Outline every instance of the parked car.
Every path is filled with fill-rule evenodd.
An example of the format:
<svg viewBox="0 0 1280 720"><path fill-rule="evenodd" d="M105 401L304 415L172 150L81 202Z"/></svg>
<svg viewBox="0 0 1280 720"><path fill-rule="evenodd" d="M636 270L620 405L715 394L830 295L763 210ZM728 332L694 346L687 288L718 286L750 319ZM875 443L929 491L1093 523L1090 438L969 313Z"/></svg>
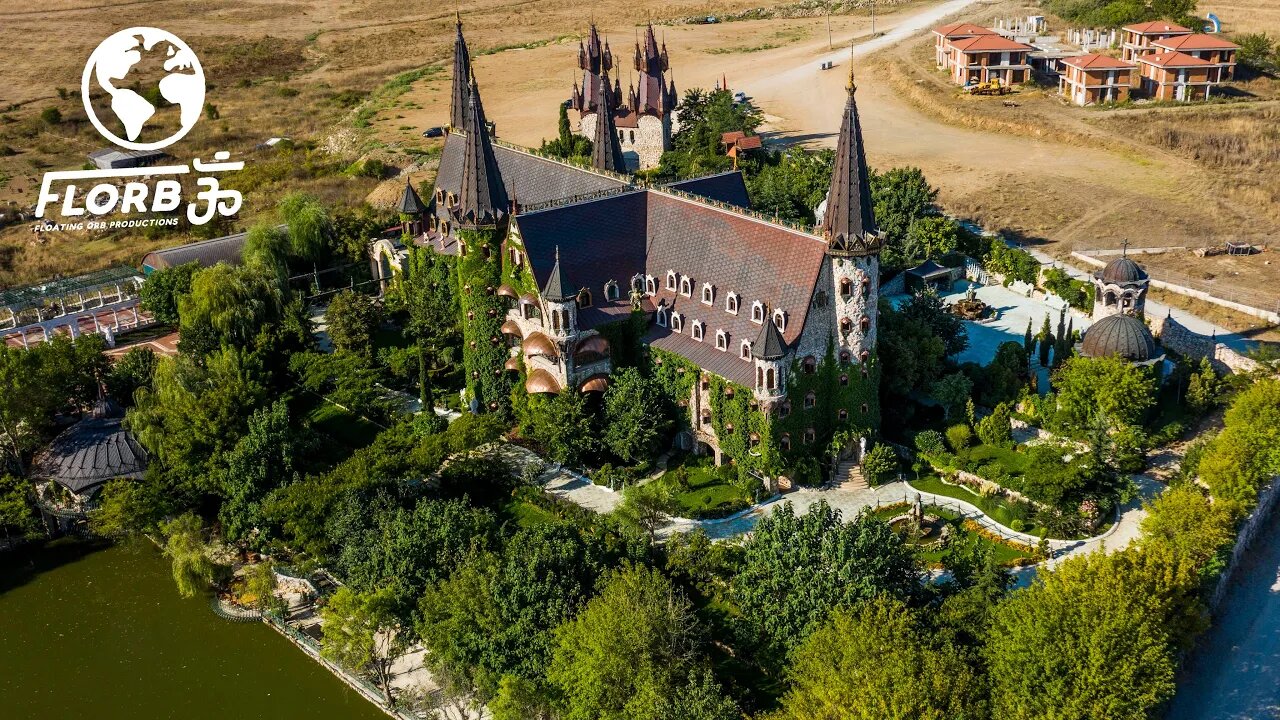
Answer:
<svg viewBox="0 0 1280 720"><path fill-rule="evenodd" d="M433 138L442 137L444 134L444 128L440 126L437 126L426 129L422 134L424 138Z"/></svg>

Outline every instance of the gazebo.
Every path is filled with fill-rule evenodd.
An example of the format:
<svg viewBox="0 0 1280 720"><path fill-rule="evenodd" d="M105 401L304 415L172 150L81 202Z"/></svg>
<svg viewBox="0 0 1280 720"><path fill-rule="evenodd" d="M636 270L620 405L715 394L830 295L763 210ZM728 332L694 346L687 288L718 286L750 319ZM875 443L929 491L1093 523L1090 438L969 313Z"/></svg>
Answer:
<svg viewBox="0 0 1280 720"><path fill-rule="evenodd" d="M90 414L58 435L46 449L37 456L32 476L37 480L40 505L47 512L61 518L80 519L95 506L96 495L104 484L113 479L142 479L148 463L148 453L122 425L123 416L118 407L106 400L97 403Z"/></svg>
<svg viewBox="0 0 1280 720"><path fill-rule="evenodd" d="M952 273L951 269L940 265L930 259L917 266L906 270L905 287L907 291L914 292L931 287L940 293L949 290L952 283Z"/></svg>

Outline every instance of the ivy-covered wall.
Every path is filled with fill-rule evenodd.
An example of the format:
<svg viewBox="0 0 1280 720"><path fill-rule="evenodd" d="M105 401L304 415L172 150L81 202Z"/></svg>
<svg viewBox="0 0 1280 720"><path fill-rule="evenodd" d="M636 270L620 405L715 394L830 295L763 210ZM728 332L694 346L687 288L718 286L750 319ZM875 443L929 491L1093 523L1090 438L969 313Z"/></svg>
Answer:
<svg viewBox="0 0 1280 720"><path fill-rule="evenodd" d="M691 430L693 426L692 410L688 404L694 385L698 381L701 371L698 366L673 353L656 348L648 347L648 372L658 383L672 404L682 410L679 430Z"/></svg>
<svg viewBox="0 0 1280 720"><path fill-rule="evenodd" d="M782 433L790 433L792 449L784 454L790 463L804 455L815 455L823 459L835 432L847 430L871 434L881 425L878 388L880 371L878 357L873 355L862 365L852 362L842 363L836 358L833 346L829 344L826 354L811 373L806 373L799 359L793 363L787 378L787 395L792 411L785 417L777 417L773 423L780 439ZM810 446L803 443L806 428L814 428L816 440ZM813 408L805 408L805 398L812 391L816 402ZM848 411L848 419L841 423L838 412L842 408ZM841 376L847 377L848 383L841 385ZM865 403L868 412L861 412Z"/></svg>
<svg viewBox="0 0 1280 720"><path fill-rule="evenodd" d="M740 471L752 471L772 477L782 472L781 459L772 429L773 422L770 416L759 409L752 390L714 375L710 375L708 392L712 413L712 425L716 433L722 453L733 460ZM751 434L756 434L759 440L755 448L751 447ZM727 429L730 424L733 428L732 433ZM732 397L726 392L732 388Z"/></svg>
<svg viewBox="0 0 1280 720"><path fill-rule="evenodd" d="M496 412L509 419L511 412L512 375L502 369L509 350L500 330L507 308L507 301L495 292L502 281L501 231L497 230L459 230L459 239L466 245L467 253L457 258L457 263L463 324L463 360L469 396L476 399L485 411Z"/></svg>
<svg viewBox="0 0 1280 720"><path fill-rule="evenodd" d="M642 339L647 330L648 324L647 315L642 311L634 311L625 319L594 328L609 343L613 369L615 370L626 367L640 367L644 364Z"/></svg>

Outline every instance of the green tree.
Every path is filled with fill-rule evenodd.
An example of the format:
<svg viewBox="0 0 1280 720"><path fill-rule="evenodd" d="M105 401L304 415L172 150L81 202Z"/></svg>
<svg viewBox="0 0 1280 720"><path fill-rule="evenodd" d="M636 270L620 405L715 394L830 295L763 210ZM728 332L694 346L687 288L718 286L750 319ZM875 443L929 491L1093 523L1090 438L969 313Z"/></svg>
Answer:
<svg viewBox="0 0 1280 720"><path fill-rule="evenodd" d="M911 611L900 601L877 597L855 610L840 609L798 646L787 672L793 683L782 700L782 711L775 715L776 720L959 720L987 718L983 678L958 652L931 638Z"/></svg>
<svg viewBox="0 0 1280 720"><path fill-rule="evenodd" d="M268 560L249 565L245 571L245 593L253 598L253 605L259 612L279 614L285 610L285 602L277 595L278 583L274 563Z"/></svg>
<svg viewBox="0 0 1280 720"><path fill-rule="evenodd" d="M789 503L762 518L744 545L743 568L731 582L731 596L742 612L743 617L767 647L777 652L777 658L801 641L834 610L855 605L877 595L906 599L916 591L919 576L916 557L905 541L884 522L865 512L850 522L842 522L840 512L820 501L799 517ZM806 568L803 573L793 572L797 568Z"/></svg>
<svg viewBox="0 0 1280 720"><path fill-rule="evenodd" d="M763 154L757 152L754 156L765 158L758 169L747 177L747 182L752 208L766 215L774 216L781 220L810 224L815 220L814 210L824 201L829 188L835 154L830 150L810 152L798 146L791 146L782 151Z"/></svg>
<svg viewBox="0 0 1280 720"><path fill-rule="evenodd" d="M1235 541L1235 517L1229 502L1214 502L1198 487L1191 483L1182 483L1171 487L1147 504L1147 514L1141 525L1143 544L1149 546L1164 546L1177 556L1191 563L1198 571L1203 580L1210 581L1217 577L1226 564L1230 549Z"/></svg>
<svg viewBox="0 0 1280 720"><path fill-rule="evenodd" d="M630 566L613 574L601 591L578 615L555 631L555 646L547 677L557 692L560 715L564 720L658 720L668 717L687 695L688 679L700 663L692 605L660 572L641 566Z"/></svg>
<svg viewBox="0 0 1280 720"><path fill-rule="evenodd" d="M1246 509L1255 505L1260 487L1271 477L1280 472L1280 380L1263 378L1238 394L1224 415L1225 428L1205 448L1198 462L1199 476L1210 489L1215 500L1231 501Z"/></svg>
<svg viewBox="0 0 1280 720"><path fill-rule="evenodd" d="M981 419L977 424L976 431L979 438L984 444L1001 446L1012 443L1011 407L1007 403L1001 403L986 417Z"/></svg>
<svg viewBox="0 0 1280 720"><path fill-rule="evenodd" d="M228 455L218 474L217 484L224 499L218 515L227 539L234 541L246 538L254 528L263 528L262 502L270 491L294 479L294 457L299 452L295 442L287 402L278 399L272 405L258 409L248 420L246 431Z"/></svg>
<svg viewBox="0 0 1280 720"><path fill-rule="evenodd" d="M964 322L959 317L952 313L946 304L932 287L913 295L911 299L899 307L899 312L908 319L919 320L929 327L933 334L942 340L947 356L955 355L968 348L968 340Z"/></svg>
<svg viewBox="0 0 1280 720"><path fill-rule="evenodd" d="M333 227L328 212L320 201L316 197L300 192L293 192L282 198L278 206L279 213L287 226L291 253L295 257L305 260L317 260L328 250L333 236Z"/></svg>
<svg viewBox="0 0 1280 720"><path fill-rule="evenodd" d="M959 241L959 228L955 221L940 215L926 215L917 218L910 223L902 247L902 252L907 266L913 266L927 259L938 259L957 250Z"/></svg>
<svg viewBox="0 0 1280 720"><path fill-rule="evenodd" d="M106 378L107 389L112 398L125 407L133 405L135 394L139 388L150 386L158 363L157 356L149 347L139 346L131 349L115 363L111 367Z"/></svg>
<svg viewBox="0 0 1280 720"><path fill-rule="evenodd" d="M1035 348L1035 338L1033 334L1033 324L1031 318L1028 318L1027 328L1024 334L1023 346L1027 357L1030 357Z"/></svg>
<svg viewBox="0 0 1280 720"><path fill-rule="evenodd" d="M99 507L89 518L90 527L95 534L106 537L119 537L154 531L170 506L169 499L157 479L158 471L152 471L141 481L117 479L105 484L99 495Z"/></svg>
<svg viewBox="0 0 1280 720"><path fill-rule="evenodd" d="M160 528L164 541L164 554L170 558L172 566L172 574L178 590L183 597L194 597L207 591L212 583L215 567L208 555L207 548L203 538L202 520L193 512L187 512L169 521L162 522Z"/></svg>
<svg viewBox="0 0 1280 720"><path fill-rule="evenodd" d="M1052 347L1054 343L1054 337L1051 331L1050 324L1049 315L1046 314L1039 332L1036 337L1039 344L1039 362L1042 367L1050 367L1050 357Z"/></svg>
<svg viewBox="0 0 1280 720"><path fill-rule="evenodd" d="M585 394L577 392L563 392L549 398L530 398L533 420L530 434L545 446L548 455L552 460L576 468L599 450L599 436L596 417L589 406Z"/></svg>
<svg viewBox="0 0 1280 720"><path fill-rule="evenodd" d="M1185 399L1188 408L1197 415L1205 413L1215 405L1220 400L1221 383L1216 372L1207 358L1202 358L1196 371L1189 376Z"/></svg>
<svg viewBox="0 0 1280 720"><path fill-rule="evenodd" d="M58 108L50 106L43 109L40 114L40 117L43 122L49 125L59 125L62 121L63 118L62 114Z"/></svg>
<svg viewBox="0 0 1280 720"><path fill-rule="evenodd" d="M367 592L359 592L347 587L341 587L321 610L322 628L321 655L326 659L369 676L383 692L385 704L390 707L394 705L390 684L392 677L392 662L404 651L404 635L401 631L394 611L395 605L394 592L389 587Z"/></svg>
<svg viewBox="0 0 1280 720"><path fill-rule="evenodd" d="M875 217L880 230L885 232L889 243L899 245L907 240L909 230L913 222L934 213L934 204L939 191L929 184L921 169L914 167L892 168L884 173L873 173L871 180L872 197Z"/></svg>
<svg viewBox="0 0 1280 720"><path fill-rule="evenodd" d="M993 717L1016 719L1090 720L1096 718L1144 720L1174 693L1175 653L1186 591L1197 583L1187 566L1151 561L1139 551L1128 550L1113 554L1095 553L1068 560L1050 572L1040 572L1032 587L1014 593L996 609L985 653L991 670Z"/></svg>
<svg viewBox="0 0 1280 720"><path fill-rule="evenodd" d="M455 273L446 258L434 252L430 247L416 248L410 250L404 274L398 279L394 294L397 301L408 313L410 320L408 330L417 339L420 397L424 408L432 404L430 372L438 364L448 364L452 359L452 350L461 345L461 308L456 291Z"/></svg>
<svg viewBox="0 0 1280 720"><path fill-rule="evenodd" d="M190 293L179 298L179 314L181 318L181 332L185 339L188 332L211 334L218 340L211 347L201 348L207 351L216 350L218 344L225 342L243 347L251 346L254 339L265 325L278 322L283 315L284 301L280 288L273 278L255 268L244 266L233 266L220 263L196 273L192 280Z"/></svg>
<svg viewBox="0 0 1280 720"><path fill-rule="evenodd" d="M186 264L155 270L147 276L139 291L141 307L152 314L158 322L171 326L177 326L179 322L178 306L180 298L190 292L193 277L200 269L199 263L193 261Z"/></svg>
<svg viewBox="0 0 1280 720"><path fill-rule="evenodd" d="M381 311L376 301L368 296L349 290L345 290L336 294L328 306L325 314L329 337L336 349L356 353L369 358L372 354L374 334L381 322Z"/></svg>
<svg viewBox="0 0 1280 720"><path fill-rule="evenodd" d="M496 696L487 705L493 720L549 720L551 713L546 691L536 682L508 675L501 678Z"/></svg>
<svg viewBox="0 0 1280 720"><path fill-rule="evenodd" d="M863 461L863 468L869 482L874 486L888 481L899 467L896 454L888 445L881 443L872 448Z"/></svg>
<svg viewBox="0 0 1280 720"><path fill-rule="evenodd" d="M1073 435L1084 435L1101 417L1112 427L1139 425L1147 412L1155 403L1157 382L1149 370L1117 357L1094 358L1072 357L1054 373L1053 384L1057 394L1058 409L1054 424Z"/></svg>
<svg viewBox="0 0 1280 720"><path fill-rule="evenodd" d="M102 335L86 334L72 340L64 335L57 335L49 342L36 345L29 350L0 345L0 447L4 450L5 460L23 475L29 454L45 442L52 429L55 416L61 412L78 412L98 396L98 379L106 374L108 362L103 353L105 345Z"/></svg>
<svg viewBox="0 0 1280 720"><path fill-rule="evenodd" d="M0 528L6 541L14 537L33 537L39 534L40 526L32 500L32 491L29 481L10 475L0 474Z"/></svg>
<svg viewBox="0 0 1280 720"><path fill-rule="evenodd" d="M614 512L625 524L646 533L651 540L655 539L657 530L667 523L671 515L679 508L669 487L660 482L651 482L646 484L627 487L624 491L623 502Z"/></svg>
<svg viewBox="0 0 1280 720"><path fill-rule="evenodd" d="M1267 73L1275 72L1280 66L1280 52L1272 38L1264 33L1249 33L1235 38L1235 42L1240 46L1237 55L1238 62L1258 72Z"/></svg>
<svg viewBox="0 0 1280 720"><path fill-rule="evenodd" d="M949 427L946 432L946 436L947 444L951 447L953 452L959 453L968 448L972 443L973 437L973 433L970 427L966 424L961 423Z"/></svg>
<svg viewBox="0 0 1280 720"><path fill-rule="evenodd" d="M956 372L944 376L930 386L930 393L933 397L943 408L945 417L949 418L955 415L960 415L966 401L970 400L973 387L970 379L961 372Z"/></svg>
<svg viewBox="0 0 1280 720"><path fill-rule="evenodd" d="M247 233L241 253L244 264L260 271L267 276L275 278L278 284L283 288L289 276L288 259L291 251L289 235L276 225L268 222L260 222L252 227Z"/></svg>
<svg viewBox="0 0 1280 720"><path fill-rule="evenodd" d="M563 104L559 108L558 131L557 137L550 141L543 140L540 150L544 153L567 160L583 166L589 165L593 150L593 144L590 139L573 133L568 114L568 106Z"/></svg>
<svg viewBox="0 0 1280 720"><path fill-rule="evenodd" d="M642 375L636 368L622 368L614 373L609 386L604 395L604 444L612 452L627 463L635 463L655 455L670 426L671 422L666 412L662 390L655 381Z"/></svg>

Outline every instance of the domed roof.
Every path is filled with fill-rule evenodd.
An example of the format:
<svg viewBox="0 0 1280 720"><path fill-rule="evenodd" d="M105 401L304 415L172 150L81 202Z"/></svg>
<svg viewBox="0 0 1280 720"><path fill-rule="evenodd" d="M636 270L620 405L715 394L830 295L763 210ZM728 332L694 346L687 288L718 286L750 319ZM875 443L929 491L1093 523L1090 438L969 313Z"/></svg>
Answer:
<svg viewBox="0 0 1280 720"><path fill-rule="evenodd" d="M1151 333L1142 321L1132 316L1120 314L1106 317L1091 326L1084 334L1081 345L1081 353L1088 357L1118 356L1127 360L1137 362L1145 362L1158 358L1160 353Z"/></svg>
<svg viewBox="0 0 1280 720"><path fill-rule="evenodd" d="M121 419L111 406L101 402L91 414L60 434L36 459L33 475L38 478L54 480L77 494L93 492L101 485L113 479L142 479L148 463L148 453L122 425Z"/></svg>
<svg viewBox="0 0 1280 720"><path fill-rule="evenodd" d="M1135 262L1126 256L1122 256L1111 261L1105 266L1101 274L1101 278L1104 283L1113 283L1120 284L1144 281L1148 279L1147 273Z"/></svg>

